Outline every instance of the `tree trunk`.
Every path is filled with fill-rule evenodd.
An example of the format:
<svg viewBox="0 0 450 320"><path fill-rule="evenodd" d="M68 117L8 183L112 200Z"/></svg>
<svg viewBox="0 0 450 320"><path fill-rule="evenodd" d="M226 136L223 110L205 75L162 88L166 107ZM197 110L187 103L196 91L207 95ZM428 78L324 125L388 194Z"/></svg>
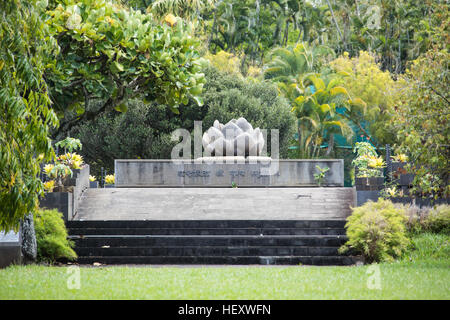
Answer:
<svg viewBox="0 0 450 320"><path fill-rule="evenodd" d="M331 134L330 137L327 150L326 153L327 158L331 153L333 148L334 142L334 134Z"/></svg>
<svg viewBox="0 0 450 320"><path fill-rule="evenodd" d="M21 239L21 243L23 259L24 263L31 263L36 261L37 255L37 247L35 231L34 227L33 214L31 213L25 216L21 222L21 229L20 233Z"/></svg>
<svg viewBox="0 0 450 320"><path fill-rule="evenodd" d="M298 121L297 129L298 133L298 137L299 151L299 155L302 156L302 149L301 136L301 132L300 121Z"/></svg>
<svg viewBox="0 0 450 320"><path fill-rule="evenodd" d="M329 0L327 0L327 3L330 10L330 12L332 16L333 21L335 25L339 36L339 40L343 40L343 37L340 29L334 14L334 12L332 8L331 4Z"/></svg>

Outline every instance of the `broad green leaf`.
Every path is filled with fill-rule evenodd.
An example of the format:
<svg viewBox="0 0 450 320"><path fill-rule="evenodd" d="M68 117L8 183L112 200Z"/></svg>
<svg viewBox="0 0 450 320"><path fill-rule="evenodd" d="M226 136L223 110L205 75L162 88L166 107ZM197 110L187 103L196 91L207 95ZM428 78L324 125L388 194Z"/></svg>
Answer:
<svg viewBox="0 0 450 320"><path fill-rule="evenodd" d="M127 107L126 103L122 103L118 105L115 108L116 111L122 112L126 112L128 109L128 105Z"/></svg>

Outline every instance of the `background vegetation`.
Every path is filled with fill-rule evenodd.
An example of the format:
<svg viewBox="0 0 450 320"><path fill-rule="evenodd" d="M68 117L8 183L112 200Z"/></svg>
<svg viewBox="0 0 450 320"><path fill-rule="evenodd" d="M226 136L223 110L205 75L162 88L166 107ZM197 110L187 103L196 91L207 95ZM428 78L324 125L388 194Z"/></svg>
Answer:
<svg viewBox="0 0 450 320"><path fill-rule="evenodd" d="M255 126L280 129L282 157L344 157L347 169L354 155L350 150L355 142L368 141L382 154L382 145L389 143L409 157L411 171L416 174L414 193L419 196L446 197L449 193L449 98L448 63L449 27L448 2L443 0L360 1L348 0L243 0L13 0L1 2L0 50L0 229L17 228L21 217L37 209L38 197L43 192L42 183L37 177L41 161L50 162L54 156L50 138L57 141L69 136L80 139L85 148L80 152L98 175L101 165L111 170L111 160L116 157L165 157L173 142L168 140L168 133L174 128L192 128L193 120L203 120L206 128L216 118L223 122L243 115Z"/></svg>

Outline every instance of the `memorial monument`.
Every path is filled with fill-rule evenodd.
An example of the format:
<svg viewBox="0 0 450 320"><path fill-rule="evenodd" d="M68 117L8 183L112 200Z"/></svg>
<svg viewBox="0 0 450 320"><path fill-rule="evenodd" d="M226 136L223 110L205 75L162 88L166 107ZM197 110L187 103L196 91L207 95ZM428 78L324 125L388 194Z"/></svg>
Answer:
<svg viewBox="0 0 450 320"><path fill-rule="evenodd" d="M214 125L204 132L201 141L204 151L203 157L199 157L195 159L172 159L168 160L138 159L115 160L116 187L223 187L304 187L317 186L314 175L317 171L317 165L321 168L329 168L323 186L331 186L340 187L344 185L344 164L342 159L279 159L275 156L269 157L264 153L268 142L264 140L263 130L255 128L244 118L230 120L225 124L221 124L218 120L214 121ZM279 147L271 145L272 152ZM272 132L273 139L277 132Z"/></svg>

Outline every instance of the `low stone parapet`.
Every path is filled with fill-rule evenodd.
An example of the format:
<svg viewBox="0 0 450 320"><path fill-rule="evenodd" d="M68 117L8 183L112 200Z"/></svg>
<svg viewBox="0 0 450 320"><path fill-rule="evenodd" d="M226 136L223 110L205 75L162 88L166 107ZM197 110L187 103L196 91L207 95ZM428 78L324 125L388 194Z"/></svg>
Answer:
<svg viewBox="0 0 450 320"><path fill-rule="evenodd" d="M227 159L231 161L211 161L211 159L195 160L149 160L121 159L115 160L115 187L122 187L244 187L307 187L318 186L313 174L320 172L317 167L331 169L326 173L322 186L329 187L339 187L344 186L344 164L342 159L274 160L265 158L261 160L254 159L243 161L239 159Z"/></svg>

